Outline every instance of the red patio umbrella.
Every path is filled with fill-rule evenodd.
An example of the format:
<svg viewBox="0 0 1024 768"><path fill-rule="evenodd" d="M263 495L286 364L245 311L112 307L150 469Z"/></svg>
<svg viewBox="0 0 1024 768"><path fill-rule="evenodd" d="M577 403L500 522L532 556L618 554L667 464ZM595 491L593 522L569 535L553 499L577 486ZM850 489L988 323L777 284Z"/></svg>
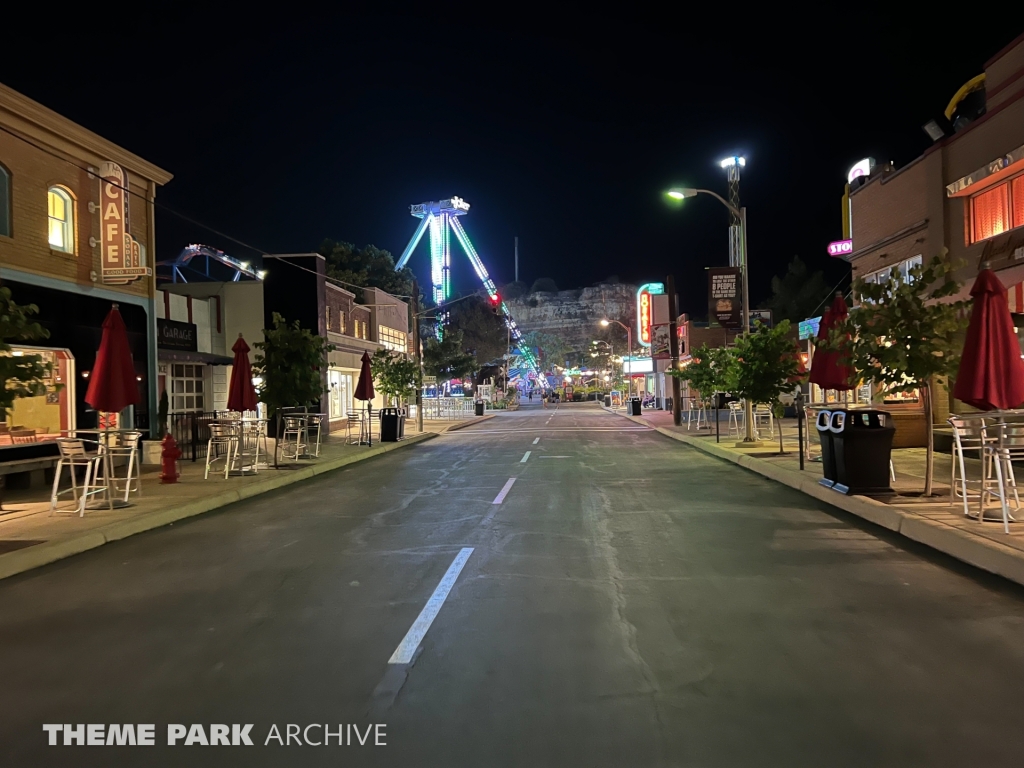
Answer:
<svg viewBox="0 0 1024 768"><path fill-rule="evenodd" d="M371 369L371 359L368 353L364 351L361 361L361 367L359 379L354 393L354 397L359 400L368 401L372 400L375 394Z"/></svg>
<svg viewBox="0 0 1024 768"><path fill-rule="evenodd" d="M85 401L97 411L116 414L126 407L140 402L140 394L125 325L119 312L117 304L113 304L102 326L102 335L99 349L90 376Z"/></svg>
<svg viewBox="0 0 1024 768"><path fill-rule="evenodd" d="M238 338L232 348L234 355L227 405L228 410L240 412L257 410L257 396L252 381L251 367L248 355L250 349L240 332Z"/></svg>
<svg viewBox="0 0 1024 768"><path fill-rule="evenodd" d="M979 274L971 291L973 306L953 395L959 400L982 410L1015 408L1024 402L1024 364L1009 309L1006 289L992 270L984 269Z"/></svg>
<svg viewBox="0 0 1024 768"><path fill-rule="evenodd" d="M839 390L843 391L853 389L854 373L851 366L840 364L841 352L815 348L809 380L825 390ZM848 317L848 309L842 294L837 292L832 305L823 317L819 327L818 340L823 340L829 337L831 329Z"/></svg>

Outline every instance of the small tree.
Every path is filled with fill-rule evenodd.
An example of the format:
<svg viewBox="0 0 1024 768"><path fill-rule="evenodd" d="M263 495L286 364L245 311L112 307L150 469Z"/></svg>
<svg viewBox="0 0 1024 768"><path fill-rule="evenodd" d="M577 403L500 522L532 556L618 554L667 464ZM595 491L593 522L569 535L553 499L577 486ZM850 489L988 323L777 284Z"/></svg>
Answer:
<svg viewBox="0 0 1024 768"><path fill-rule="evenodd" d="M931 384L934 377L947 377L957 372L962 344L959 334L967 326L966 311L969 301L942 302L960 291L962 284L953 277L958 265L952 263L944 248L926 267L919 266L911 269L905 281L899 269L893 269L887 283L867 283L859 279L854 282L854 290L861 302L850 313L846 321L835 326L826 343L828 348L838 351L861 379L892 392L920 391L924 407L927 435L925 496L931 496L934 470L934 445Z"/></svg>
<svg viewBox="0 0 1024 768"><path fill-rule="evenodd" d="M705 343L692 354L693 361L683 369L669 371L669 374L687 383L705 399L712 397L719 393L733 391L737 369L736 357L733 349L726 347L710 347Z"/></svg>
<svg viewBox="0 0 1024 768"><path fill-rule="evenodd" d="M377 387L383 395L397 405L401 405L401 401L415 395L415 390L421 380L419 368L415 361L400 353L385 349L379 349L373 356L371 360L371 369Z"/></svg>
<svg viewBox="0 0 1024 768"><path fill-rule="evenodd" d="M734 393L752 404L767 404L776 415L783 412L781 396L793 390L794 382L798 380L800 364L798 346L788 336L790 325L788 320L783 320L772 329L758 322L753 333L736 338L735 354L738 363L735 376ZM779 427L780 454L784 453L781 421Z"/></svg>
<svg viewBox="0 0 1024 768"><path fill-rule="evenodd" d="M255 358L253 369L261 381L257 390L259 398L267 407L269 417L277 417L277 436L281 434L281 409L289 407L305 407L320 400L324 392L322 370L327 364L328 353L335 348L324 339L299 326L298 320L289 325L279 313L273 313L273 329L264 329L264 340L253 345L261 352ZM277 440L275 444L274 467L278 466Z"/></svg>
<svg viewBox="0 0 1024 768"><path fill-rule="evenodd" d="M454 378L463 378L474 372L477 367L476 360L474 356L463 351L462 344L462 332L448 329L444 334L442 339L430 338L425 342L423 352L423 364L425 372L429 375L436 377L439 383L447 382Z"/></svg>

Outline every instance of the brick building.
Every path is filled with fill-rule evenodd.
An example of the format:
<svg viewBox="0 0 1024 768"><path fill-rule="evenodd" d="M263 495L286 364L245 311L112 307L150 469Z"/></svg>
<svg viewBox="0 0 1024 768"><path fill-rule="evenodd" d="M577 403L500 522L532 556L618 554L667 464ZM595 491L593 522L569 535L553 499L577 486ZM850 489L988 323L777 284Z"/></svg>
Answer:
<svg viewBox="0 0 1024 768"><path fill-rule="evenodd" d="M900 169L866 160L851 170L849 202L849 234L852 238L852 251L848 256L854 276L870 280L887 277L892 268L905 272L947 248L952 258L966 262L958 276L965 282L961 298L966 298L982 263L990 265L1010 292L1012 311L1024 314L1024 92L1024 34L985 63L983 74L973 79L954 96L944 114L924 128L936 141L920 156ZM965 407L937 390L932 416L936 423ZM885 403L896 408L921 409L914 393L906 397L885 396ZM1024 332L1024 316L1017 325Z"/></svg>
<svg viewBox="0 0 1024 768"><path fill-rule="evenodd" d="M156 342L154 202L157 187L170 182L172 175L7 87L0 84L0 278L19 304L37 303L40 323L51 333L43 352L57 364L56 377L63 386L40 398L24 398L15 405L14 420L42 432L95 426L97 417L84 402L88 374L99 345L102 323L114 302L118 305L127 327L143 402L123 415L145 429L156 408Z"/></svg>

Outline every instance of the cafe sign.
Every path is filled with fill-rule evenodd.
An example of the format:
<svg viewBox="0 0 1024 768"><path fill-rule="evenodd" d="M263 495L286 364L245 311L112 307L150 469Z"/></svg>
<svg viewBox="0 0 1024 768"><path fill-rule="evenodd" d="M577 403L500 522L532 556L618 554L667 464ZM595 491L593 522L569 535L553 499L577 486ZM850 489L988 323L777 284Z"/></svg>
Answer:
<svg viewBox="0 0 1024 768"><path fill-rule="evenodd" d="M157 318L157 347L163 349L189 351L197 351L197 328L196 324Z"/></svg>
<svg viewBox="0 0 1024 768"><path fill-rule="evenodd" d="M101 265L101 281L107 284L127 284L152 273L150 268L142 265L141 245L129 233L128 177L121 167L111 162L103 162L99 170L100 183Z"/></svg>

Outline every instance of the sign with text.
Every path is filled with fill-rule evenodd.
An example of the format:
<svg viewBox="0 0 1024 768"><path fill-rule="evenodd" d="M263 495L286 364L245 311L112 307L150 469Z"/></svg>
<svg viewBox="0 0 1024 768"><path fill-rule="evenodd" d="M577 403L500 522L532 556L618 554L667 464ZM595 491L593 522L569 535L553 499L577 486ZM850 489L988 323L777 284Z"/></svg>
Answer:
<svg viewBox="0 0 1024 768"><path fill-rule="evenodd" d="M151 274L150 269L142 265L141 247L129 233L128 177L121 167L111 161L100 164L99 175L100 179L101 279L105 284L125 284Z"/></svg>
<svg viewBox="0 0 1024 768"><path fill-rule="evenodd" d="M741 277L741 269L737 267L709 268L709 321L717 324L724 328L737 329L742 328L742 317L740 293Z"/></svg>
<svg viewBox="0 0 1024 768"><path fill-rule="evenodd" d="M197 326L192 323L182 322L159 318L157 318L157 334L158 348L163 349L190 351L197 351Z"/></svg>
<svg viewBox="0 0 1024 768"><path fill-rule="evenodd" d="M669 359L671 356L670 331L670 325L668 323L652 325L651 359Z"/></svg>
<svg viewBox="0 0 1024 768"><path fill-rule="evenodd" d="M637 322L639 333L638 341L642 346L651 347L651 327L653 320L653 304L652 297L664 294L664 285L660 283L648 283L639 287L637 295Z"/></svg>
<svg viewBox="0 0 1024 768"><path fill-rule="evenodd" d="M835 241L828 244L828 252L831 257L840 257L848 255L853 252L853 242L850 238L845 240Z"/></svg>

